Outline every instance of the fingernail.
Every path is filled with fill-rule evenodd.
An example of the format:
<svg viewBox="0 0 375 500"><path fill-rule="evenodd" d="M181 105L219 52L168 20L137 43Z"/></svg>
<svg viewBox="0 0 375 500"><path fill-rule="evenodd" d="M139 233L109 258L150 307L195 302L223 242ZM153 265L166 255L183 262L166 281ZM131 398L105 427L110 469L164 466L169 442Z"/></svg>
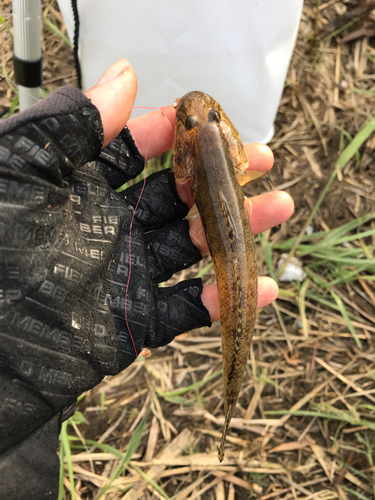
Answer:
<svg viewBox="0 0 375 500"><path fill-rule="evenodd" d="M99 79L97 83L98 84L102 84L110 82L121 76L126 72L128 71L130 67L129 62L125 59L121 59L108 68Z"/></svg>

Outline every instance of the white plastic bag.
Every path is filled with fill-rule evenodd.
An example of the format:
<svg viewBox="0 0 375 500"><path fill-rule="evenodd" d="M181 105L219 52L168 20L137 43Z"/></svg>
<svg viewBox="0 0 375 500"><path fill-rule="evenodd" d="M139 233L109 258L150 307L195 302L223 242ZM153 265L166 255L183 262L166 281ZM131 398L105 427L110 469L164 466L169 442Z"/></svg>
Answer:
<svg viewBox="0 0 375 500"><path fill-rule="evenodd" d="M136 105L158 107L173 103L175 99L192 90L199 90L209 93L220 103L239 131L244 142L268 142L273 134L273 126L298 28L303 0L191 0L187 1L165 0L107 0L78 0L80 24L79 46L84 88L92 87L107 67L122 57L127 57L137 73L139 87ZM58 0L72 41L74 26L70 0ZM144 114L145 110L134 110L133 116Z"/></svg>

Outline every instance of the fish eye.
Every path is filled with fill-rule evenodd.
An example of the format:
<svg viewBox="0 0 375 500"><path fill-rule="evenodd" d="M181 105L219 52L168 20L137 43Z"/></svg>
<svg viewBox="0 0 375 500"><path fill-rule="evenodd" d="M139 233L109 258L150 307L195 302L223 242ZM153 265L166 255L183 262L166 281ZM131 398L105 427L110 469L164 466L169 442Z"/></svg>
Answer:
<svg viewBox="0 0 375 500"><path fill-rule="evenodd" d="M197 116L195 115L188 115L185 120L185 125L187 130L191 130L195 127L196 127L198 123Z"/></svg>
<svg viewBox="0 0 375 500"><path fill-rule="evenodd" d="M211 122L215 121L215 122L219 123L221 119L220 115L218 111L214 109L210 109L208 113L208 121Z"/></svg>

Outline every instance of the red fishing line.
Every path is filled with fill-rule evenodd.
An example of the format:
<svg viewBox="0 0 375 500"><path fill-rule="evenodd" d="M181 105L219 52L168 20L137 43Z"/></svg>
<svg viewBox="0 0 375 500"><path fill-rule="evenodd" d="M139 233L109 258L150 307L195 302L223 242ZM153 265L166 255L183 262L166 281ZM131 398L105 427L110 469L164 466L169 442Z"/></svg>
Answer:
<svg viewBox="0 0 375 500"><path fill-rule="evenodd" d="M125 319L126 323L133 346L137 358L138 354L135 344L130 328L128 320L127 309L127 300L130 281L131 273L131 236L132 228L136 212L140 202L145 187L146 181L146 170L147 160L151 142L152 136L157 116L159 112L162 108L154 108L138 106L134 108L157 109L150 132L149 140L145 156L144 165L144 178L142 188L137 202L133 212L129 230L129 268L128 277L125 296Z"/></svg>

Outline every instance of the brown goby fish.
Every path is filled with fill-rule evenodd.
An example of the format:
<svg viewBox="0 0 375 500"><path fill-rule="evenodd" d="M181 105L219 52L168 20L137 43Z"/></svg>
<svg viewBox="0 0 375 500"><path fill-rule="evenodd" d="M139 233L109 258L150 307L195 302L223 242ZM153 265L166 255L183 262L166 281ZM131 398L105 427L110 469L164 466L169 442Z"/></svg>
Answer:
<svg viewBox="0 0 375 500"><path fill-rule="evenodd" d="M224 447L230 421L235 408L246 366L255 322L257 305L257 265L253 234L245 207L245 198L240 186L263 175L265 172L247 171L248 159L238 132L221 107L210 95L194 90L176 101L176 121L173 147L174 159L174 171L177 184L182 184L191 179L191 192L199 212L214 265L218 284L221 320L225 408L225 420L218 455L220 462L224 457Z"/></svg>

